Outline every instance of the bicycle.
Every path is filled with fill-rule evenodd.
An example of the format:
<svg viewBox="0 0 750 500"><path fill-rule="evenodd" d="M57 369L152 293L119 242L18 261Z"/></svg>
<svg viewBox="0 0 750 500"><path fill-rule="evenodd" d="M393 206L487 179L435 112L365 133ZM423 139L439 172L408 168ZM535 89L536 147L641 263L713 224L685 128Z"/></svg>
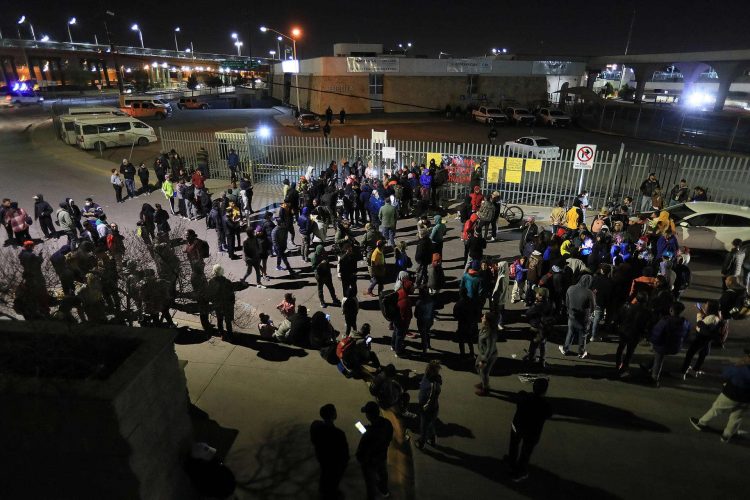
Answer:
<svg viewBox="0 0 750 500"><path fill-rule="evenodd" d="M506 201L501 201L501 210L500 217L506 220L510 226L511 225L520 224L523 220L524 216L524 212L522 208L516 205L508 205Z"/></svg>

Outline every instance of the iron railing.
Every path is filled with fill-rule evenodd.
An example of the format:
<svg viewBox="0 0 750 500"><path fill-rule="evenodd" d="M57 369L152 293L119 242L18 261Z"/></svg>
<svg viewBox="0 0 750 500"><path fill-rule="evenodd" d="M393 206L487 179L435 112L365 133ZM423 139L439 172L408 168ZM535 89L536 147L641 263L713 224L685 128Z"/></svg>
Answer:
<svg viewBox="0 0 750 500"><path fill-rule="evenodd" d="M395 160L383 158L382 145L361 137L336 138L281 136L266 138L248 130L243 133L214 133L176 132L165 128L159 133L165 150L174 149L185 157L189 165L194 165L196 152L202 146L209 152L211 176L229 179L225 156L232 147L241 158L241 169L252 176L254 182L280 185L286 177L293 182L303 175L317 174L332 161L360 159L380 168L379 175L397 165L427 164L431 156L451 165L450 197L458 198L468 191L470 169L482 168L482 186L486 191L499 190L508 203L551 206L561 198L568 200L587 189L591 206L600 207L611 201L621 201L623 197L630 196L638 200L640 185L650 172L655 172L667 198L670 189L684 177L691 187L701 186L706 189L711 201L743 205L750 205L750 166L746 157L713 155L676 154L671 155L628 152L623 147L617 152L597 151L591 170L577 170L573 168L574 150L562 150L558 158L541 160L505 155L501 144L484 144L389 140L387 145L396 149ZM497 178L489 179L488 159L499 156L502 167ZM514 166L518 174L510 174Z"/></svg>

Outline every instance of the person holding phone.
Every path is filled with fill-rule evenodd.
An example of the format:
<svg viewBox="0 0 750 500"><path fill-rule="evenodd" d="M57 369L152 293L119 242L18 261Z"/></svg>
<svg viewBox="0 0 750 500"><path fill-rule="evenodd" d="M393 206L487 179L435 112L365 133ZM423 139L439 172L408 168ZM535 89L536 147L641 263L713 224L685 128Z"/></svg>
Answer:
<svg viewBox="0 0 750 500"><path fill-rule="evenodd" d="M390 496L388 485L388 474L387 457L388 449L393 438L393 427L390 421L380 415L380 409L377 403L369 400L361 409L370 424L364 427L366 431L362 436L356 454L357 459L361 465L366 486L368 500L375 500L377 493L384 497Z"/></svg>
<svg viewBox="0 0 750 500"><path fill-rule="evenodd" d="M315 420L310 427L310 435L320 467L319 486L320 500L326 500L340 498L339 485L347 466L350 457L348 444L345 433L334 425L337 415L335 406L329 403L320 408L320 416L322 420Z"/></svg>

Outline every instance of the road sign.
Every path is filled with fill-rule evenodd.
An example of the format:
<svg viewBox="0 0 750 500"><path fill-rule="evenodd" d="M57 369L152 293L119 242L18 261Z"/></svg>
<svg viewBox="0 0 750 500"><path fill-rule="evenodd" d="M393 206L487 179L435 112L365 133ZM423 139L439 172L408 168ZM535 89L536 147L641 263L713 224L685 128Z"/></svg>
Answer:
<svg viewBox="0 0 750 500"><path fill-rule="evenodd" d="M578 144L576 147L573 168L583 170L591 170L593 167L594 158L596 153L596 145L586 144Z"/></svg>
<svg viewBox="0 0 750 500"><path fill-rule="evenodd" d="M384 159L388 159L395 160L396 158L396 149L395 147L391 147L383 146L382 151L382 158Z"/></svg>

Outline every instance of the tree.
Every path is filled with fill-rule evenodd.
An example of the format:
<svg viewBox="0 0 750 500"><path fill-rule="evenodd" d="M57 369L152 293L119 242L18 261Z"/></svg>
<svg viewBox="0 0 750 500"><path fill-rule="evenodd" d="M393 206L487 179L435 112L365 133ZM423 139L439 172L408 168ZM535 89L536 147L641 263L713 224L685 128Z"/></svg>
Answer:
<svg viewBox="0 0 750 500"><path fill-rule="evenodd" d="M187 80L187 86L190 90L194 90L197 88L198 82L197 77L193 74L191 73Z"/></svg>
<svg viewBox="0 0 750 500"><path fill-rule="evenodd" d="M245 80L243 77L239 76L238 76L233 80L232 85L235 86L240 86L244 84Z"/></svg>
<svg viewBox="0 0 750 500"><path fill-rule="evenodd" d="M619 89L618 96L623 100L633 100L635 92L635 89L630 87L626 84L624 84L620 90Z"/></svg>
<svg viewBox="0 0 750 500"><path fill-rule="evenodd" d="M83 68L80 64L68 64L65 70L66 81L73 87L82 91L91 84L92 78L92 73Z"/></svg>
<svg viewBox="0 0 750 500"><path fill-rule="evenodd" d="M215 76L213 76L208 77L205 81L205 83L208 87L213 88L219 87L223 85L223 81L222 81L221 77L213 75Z"/></svg>
<svg viewBox="0 0 750 500"><path fill-rule="evenodd" d="M131 73L131 77L137 92L144 92L149 89L150 85L149 73L145 70L141 69L137 69Z"/></svg>

